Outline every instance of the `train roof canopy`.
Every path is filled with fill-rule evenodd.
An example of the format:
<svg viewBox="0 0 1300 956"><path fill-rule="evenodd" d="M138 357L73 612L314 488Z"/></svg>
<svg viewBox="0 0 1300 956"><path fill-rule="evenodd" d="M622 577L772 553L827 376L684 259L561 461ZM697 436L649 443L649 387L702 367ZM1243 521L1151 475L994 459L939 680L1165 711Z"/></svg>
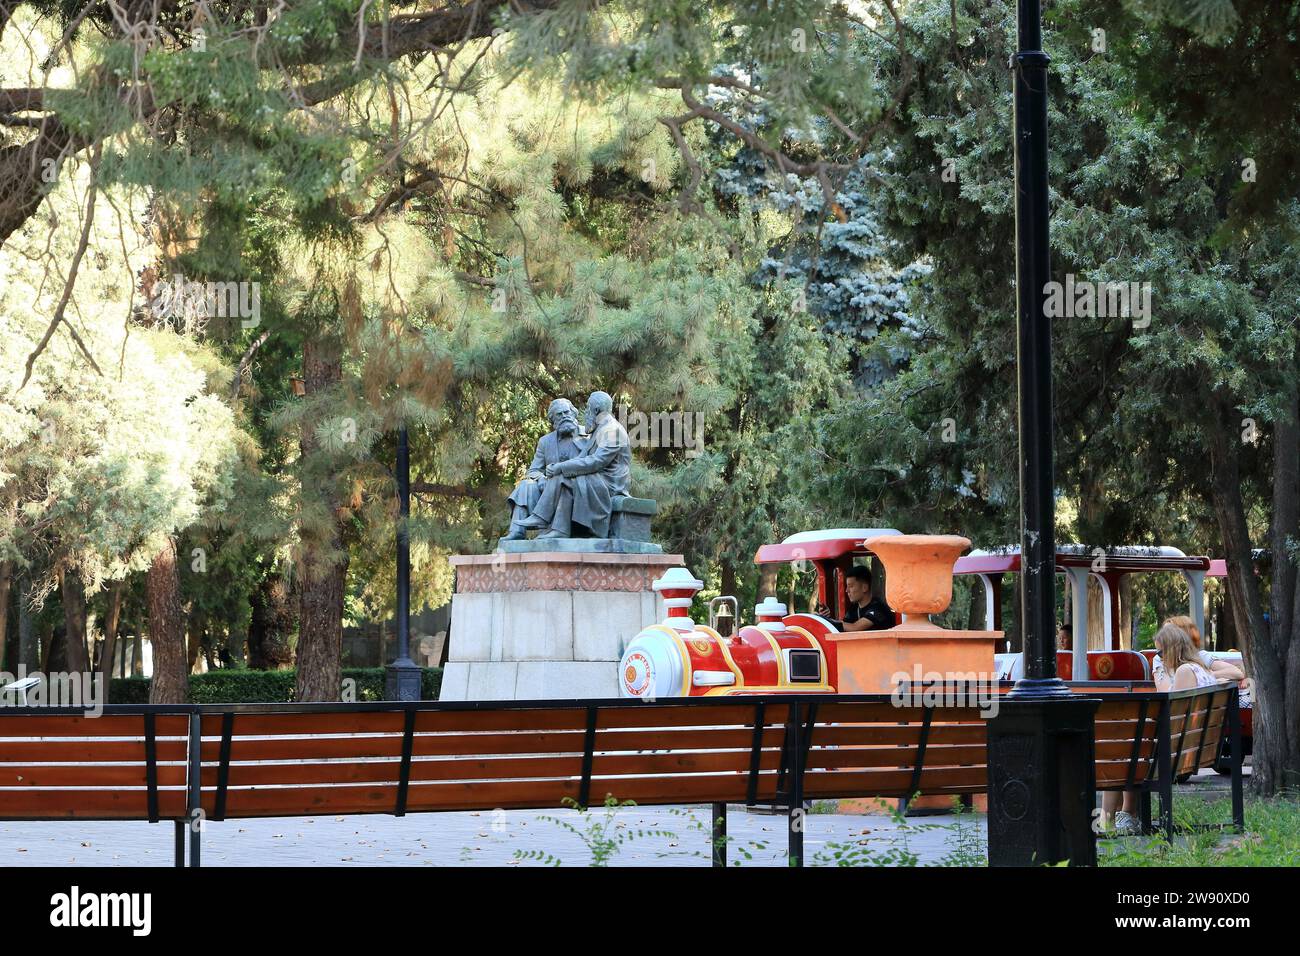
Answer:
<svg viewBox="0 0 1300 956"><path fill-rule="evenodd" d="M1067 568L1091 567L1098 562L1104 562L1104 570L1123 573L1141 572L1210 570L1212 563L1208 557L1187 555L1177 548L1149 546L1123 546L1108 548L1092 548L1082 545L1060 545L1056 553L1056 570L1063 573ZM1021 569L1021 558L1019 545L993 550L975 550L957 560L953 574L998 573L1018 573Z"/></svg>
<svg viewBox="0 0 1300 956"><path fill-rule="evenodd" d="M818 560L833 559L848 555L865 555L871 553L865 546L865 541L878 536L901 534L895 528L860 528L856 529L830 529L802 532L789 536L780 543L763 545L757 550L754 563L786 563L799 560Z"/></svg>

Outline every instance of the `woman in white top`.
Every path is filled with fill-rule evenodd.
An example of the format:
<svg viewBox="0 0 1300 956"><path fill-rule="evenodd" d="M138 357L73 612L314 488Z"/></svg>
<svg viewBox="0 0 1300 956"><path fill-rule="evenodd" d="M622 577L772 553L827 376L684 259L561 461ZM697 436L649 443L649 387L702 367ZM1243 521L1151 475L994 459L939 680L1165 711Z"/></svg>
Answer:
<svg viewBox="0 0 1300 956"><path fill-rule="evenodd" d="M1190 636L1183 628L1171 623L1165 623L1155 635L1154 640L1164 665L1156 681L1157 691L1166 692L1214 685L1219 681L1201 661Z"/></svg>
<svg viewBox="0 0 1300 956"><path fill-rule="evenodd" d="M1239 681L1245 678L1244 670L1227 661L1214 659L1205 651L1201 649L1200 634L1193 620L1187 616L1171 617L1165 622L1165 626L1174 625L1187 633L1192 643L1196 658L1204 668L1210 672L1217 681ZM1168 679L1165 671L1164 660L1161 653L1157 653L1152 662L1152 675L1158 686L1162 680Z"/></svg>

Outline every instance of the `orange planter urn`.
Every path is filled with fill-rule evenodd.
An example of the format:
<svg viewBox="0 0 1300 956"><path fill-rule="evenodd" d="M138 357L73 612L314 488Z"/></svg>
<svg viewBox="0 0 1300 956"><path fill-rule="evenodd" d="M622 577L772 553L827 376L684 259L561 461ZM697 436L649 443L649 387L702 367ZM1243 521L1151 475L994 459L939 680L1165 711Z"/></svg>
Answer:
<svg viewBox="0 0 1300 956"><path fill-rule="evenodd" d="M900 682L922 683L987 681L993 679L995 649L1004 632L949 630L930 622L929 615L943 612L951 604L953 567L958 556L970 546L970 540L956 535L887 535L869 539L865 544L885 565L885 600L902 619L895 628L828 635L836 644L838 670L836 688L839 693L883 693L892 691Z"/></svg>
<svg viewBox="0 0 1300 956"><path fill-rule="evenodd" d="M904 624L915 623L919 619L928 625L930 614L943 613L951 604L953 568L957 558L970 547L970 540L954 535L889 535L872 538L864 543L885 565L886 601L902 617Z"/></svg>

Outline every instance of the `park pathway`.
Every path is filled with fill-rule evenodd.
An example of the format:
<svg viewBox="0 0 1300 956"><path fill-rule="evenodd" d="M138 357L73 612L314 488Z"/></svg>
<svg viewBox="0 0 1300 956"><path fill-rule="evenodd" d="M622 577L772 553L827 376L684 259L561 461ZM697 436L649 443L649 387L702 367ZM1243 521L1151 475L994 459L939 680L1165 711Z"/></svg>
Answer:
<svg viewBox="0 0 1300 956"><path fill-rule="evenodd" d="M596 809L583 822L575 812L504 811L414 814L401 818L376 815L245 820L207 823L203 838L202 858L204 866L450 866L538 866L537 861L515 856L536 850L557 857L563 865L589 865L592 856L580 837L544 817L567 821L583 832L592 824L605 823L605 811ZM0 865L61 866L171 866L173 825L93 821L0 823ZM828 862L836 848L875 855L908 850L923 864L937 862L954 848L958 832L955 816L914 817L902 829L890 817L812 813L807 816L805 848L811 863ZM708 809L700 807L650 807L618 810L610 828L622 834L642 830L666 831L674 835L632 836L609 861L612 866L708 866ZM730 859L745 865L784 865L785 817L747 812L739 806L729 812ZM963 819L964 833L984 845L984 817L979 815Z"/></svg>

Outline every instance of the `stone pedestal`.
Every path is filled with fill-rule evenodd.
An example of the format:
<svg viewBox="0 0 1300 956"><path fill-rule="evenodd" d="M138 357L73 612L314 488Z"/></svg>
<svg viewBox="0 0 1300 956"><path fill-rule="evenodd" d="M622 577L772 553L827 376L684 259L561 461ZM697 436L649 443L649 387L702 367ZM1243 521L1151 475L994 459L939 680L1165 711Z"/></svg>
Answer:
<svg viewBox="0 0 1300 956"><path fill-rule="evenodd" d="M551 551L452 556L457 578L452 601L449 658L443 677L440 700L566 699L618 697L618 665L626 644L646 626L664 619L664 607L650 584L667 569L683 564L681 555Z"/></svg>

